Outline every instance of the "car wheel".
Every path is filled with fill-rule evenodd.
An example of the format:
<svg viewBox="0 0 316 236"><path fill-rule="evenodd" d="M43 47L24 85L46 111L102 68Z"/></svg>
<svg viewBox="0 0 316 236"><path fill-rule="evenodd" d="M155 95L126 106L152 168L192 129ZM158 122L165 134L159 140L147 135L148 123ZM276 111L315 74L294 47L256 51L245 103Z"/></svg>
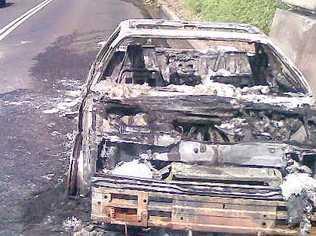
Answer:
<svg viewBox="0 0 316 236"><path fill-rule="evenodd" d="M77 184L78 172L78 160L81 153L82 145L82 136L80 132L76 137L72 155L72 160L71 158L70 166L67 177L66 186L65 185L68 195L74 196L78 194Z"/></svg>

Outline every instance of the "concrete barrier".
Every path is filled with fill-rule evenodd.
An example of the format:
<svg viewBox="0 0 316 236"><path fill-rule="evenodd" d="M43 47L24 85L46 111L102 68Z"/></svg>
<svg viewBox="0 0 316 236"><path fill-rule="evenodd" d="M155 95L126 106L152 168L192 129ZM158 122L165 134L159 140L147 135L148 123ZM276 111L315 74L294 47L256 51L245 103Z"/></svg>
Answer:
<svg viewBox="0 0 316 236"><path fill-rule="evenodd" d="M270 34L271 38L298 67L302 71L312 88L314 95L316 95L316 16L307 16L297 13L285 10L277 9L273 22Z"/></svg>
<svg viewBox="0 0 316 236"><path fill-rule="evenodd" d="M312 11L316 11L316 0L284 0L282 1L288 4L296 6L302 8Z"/></svg>

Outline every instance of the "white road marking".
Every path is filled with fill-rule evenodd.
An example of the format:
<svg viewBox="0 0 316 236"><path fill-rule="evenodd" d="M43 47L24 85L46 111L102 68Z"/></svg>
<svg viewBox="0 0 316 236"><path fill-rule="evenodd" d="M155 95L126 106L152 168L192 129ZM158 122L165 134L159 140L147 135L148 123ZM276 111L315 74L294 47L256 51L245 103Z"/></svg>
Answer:
<svg viewBox="0 0 316 236"><path fill-rule="evenodd" d="M20 44L22 45L26 44L30 44L32 42L30 41L21 41Z"/></svg>
<svg viewBox="0 0 316 236"><path fill-rule="evenodd" d="M6 37L13 31L18 27L24 22L35 14L46 6L54 0L46 0L44 1L28 11L21 16L10 23L6 26L1 29L0 30L0 41L4 39Z"/></svg>

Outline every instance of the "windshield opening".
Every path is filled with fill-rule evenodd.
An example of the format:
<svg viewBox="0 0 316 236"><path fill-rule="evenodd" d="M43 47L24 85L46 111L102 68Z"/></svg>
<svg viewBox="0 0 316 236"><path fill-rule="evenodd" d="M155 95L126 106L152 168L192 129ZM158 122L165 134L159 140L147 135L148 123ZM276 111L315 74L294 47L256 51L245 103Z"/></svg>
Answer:
<svg viewBox="0 0 316 236"><path fill-rule="evenodd" d="M304 93L307 91L298 80L294 78L292 73L278 60L270 49L265 45L257 43L251 43L239 41L197 40L150 38L126 38L115 49L110 59L104 69L102 80L110 80L117 83L134 84L147 84L152 87L165 87L171 85L181 85L194 86L202 84L208 85L212 83L219 83L233 86L239 88L262 86L266 87L265 91L272 93Z"/></svg>

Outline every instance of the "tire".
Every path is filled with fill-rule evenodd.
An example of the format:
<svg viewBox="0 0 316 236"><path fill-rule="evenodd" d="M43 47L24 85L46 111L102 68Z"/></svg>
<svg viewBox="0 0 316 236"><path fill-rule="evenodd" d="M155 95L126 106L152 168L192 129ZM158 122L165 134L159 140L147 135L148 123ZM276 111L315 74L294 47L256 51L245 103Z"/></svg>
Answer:
<svg viewBox="0 0 316 236"><path fill-rule="evenodd" d="M77 196L79 193L77 182L78 174L78 161L81 149L82 149L82 136L80 132L79 134L77 134L75 139L74 146L72 153L72 156L71 160L70 165L67 176L67 180L65 183L66 185L65 188L68 196Z"/></svg>

